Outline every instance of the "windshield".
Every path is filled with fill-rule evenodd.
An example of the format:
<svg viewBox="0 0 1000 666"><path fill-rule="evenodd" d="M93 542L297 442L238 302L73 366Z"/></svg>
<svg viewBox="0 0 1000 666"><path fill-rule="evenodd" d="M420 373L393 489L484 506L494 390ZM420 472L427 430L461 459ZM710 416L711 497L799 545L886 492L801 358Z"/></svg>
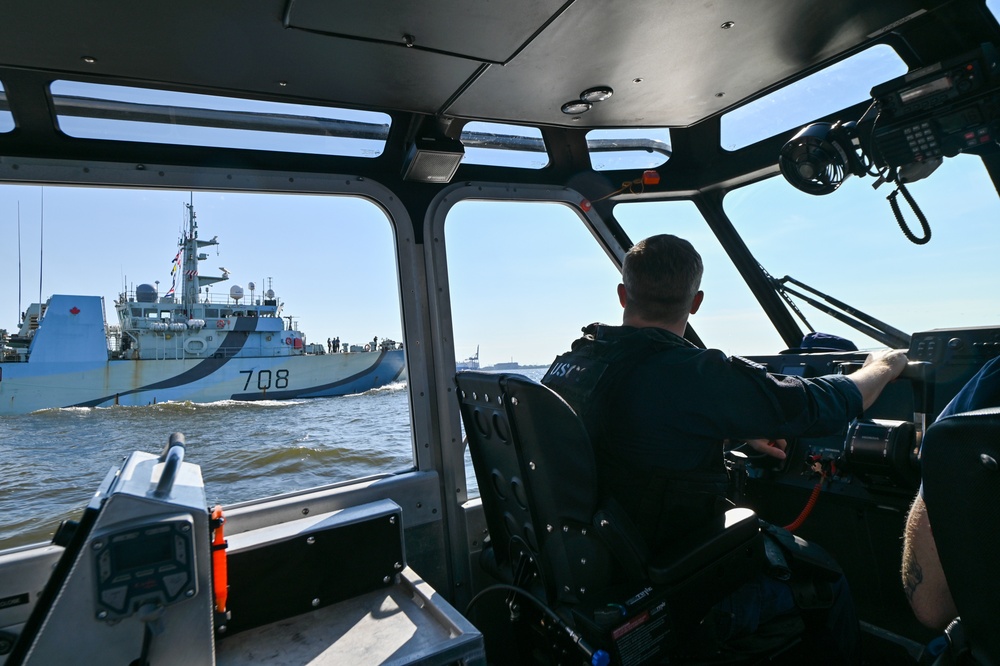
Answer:
<svg viewBox="0 0 1000 666"><path fill-rule="evenodd" d="M871 178L849 178L839 190L827 196L814 196L801 192L777 177L731 192L723 202L727 213L759 263L776 279L788 275L908 333L936 328L995 325L1000 316L995 290L1000 274L994 252L1000 241L1000 201L980 158L962 154L946 161L932 176L908 186L912 196L927 218L932 233L930 242L918 246L905 238L885 198L895 189L887 184L873 191ZM808 321L816 330L845 336L866 349L880 344L796 299ZM903 202L901 209L912 232L918 237L924 235L914 213Z"/></svg>
<svg viewBox="0 0 1000 666"><path fill-rule="evenodd" d="M909 334L927 329L995 325L1000 318L1000 300L995 295L1000 276L994 249L1000 245L1000 200L980 158L969 155L948 159L929 177L908 186L912 196L929 221L932 237L926 245L916 245L905 238L885 200L894 187L886 184L874 191L871 178L849 178L834 194L816 197L799 191L779 176L729 192L723 207L753 255L768 273L779 279L787 275ZM704 304L691 323L707 345L734 354L774 354L786 347L695 207L689 202L619 204L614 214L633 241L658 233L672 233L691 240L705 259ZM798 321L804 332L813 329L846 337L863 349L882 347L880 343L792 296L810 326ZM915 215L900 198L902 211L914 235L924 235Z"/></svg>

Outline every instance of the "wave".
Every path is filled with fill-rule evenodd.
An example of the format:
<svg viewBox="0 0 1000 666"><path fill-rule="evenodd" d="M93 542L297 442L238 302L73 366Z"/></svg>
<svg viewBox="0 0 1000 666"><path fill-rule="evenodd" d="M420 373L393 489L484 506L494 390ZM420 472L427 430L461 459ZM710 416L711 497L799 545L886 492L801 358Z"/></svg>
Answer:
<svg viewBox="0 0 1000 666"><path fill-rule="evenodd" d="M345 397L353 397L378 395L393 394L406 391L408 386L406 381L398 381L361 392L342 396Z"/></svg>

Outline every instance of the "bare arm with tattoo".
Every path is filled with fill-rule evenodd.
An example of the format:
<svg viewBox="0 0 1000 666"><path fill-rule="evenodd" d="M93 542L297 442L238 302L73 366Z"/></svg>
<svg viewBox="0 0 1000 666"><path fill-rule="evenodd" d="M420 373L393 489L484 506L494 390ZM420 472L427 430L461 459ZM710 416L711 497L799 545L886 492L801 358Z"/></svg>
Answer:
<svg viewBox="0 0 1000 666"><path fill-rule="evenodd" d="M907 598L918 620L929 628L942 629L958 615L942 569L923 498L918 494L910 510L904 534L902 565L902 581Z"/></svg>

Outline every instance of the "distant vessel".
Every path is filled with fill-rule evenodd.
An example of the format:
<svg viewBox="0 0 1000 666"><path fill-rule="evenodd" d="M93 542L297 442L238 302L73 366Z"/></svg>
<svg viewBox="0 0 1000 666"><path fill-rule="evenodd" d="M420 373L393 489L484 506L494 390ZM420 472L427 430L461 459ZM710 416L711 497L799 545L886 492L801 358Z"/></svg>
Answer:
<svg viewBox="0 0 1000 666"><path fill-rule="evenodd" d="M479 346L477 346L476 353L472 356L461 361L456 361L456 371L469 370L480 370L479 353Z"/></svg>
<svg viewBox="0 0 1000 666"><path fill-rule="evenodd" d="M274 400L335 396L361 392L393 382L403 375L405 360L401 346L391 340L351 347L351 353L328 353L325 344L307 344L305 335L294 328L290 317L281 317L282 305L269 287L255 300L255 285L249 283L250 298L246 298L241 286L233 285L226 296L211 294L206 286L229 279L229 271L221 267L222 277L206 277L199 274L200 248L218 244L217 238L199 241L194 207L188 203L188 223L174 260L175 285L181 281L180 296L176 296L174 286L161 297L154 285L140 284L133 293L122 293L115 302L119 326L106 326L102 296L52 295L46 303L33 303L23 315L18 332L0 342L0 415L26 413L46 408L152 404L165 401Z"/></svg>
<svg viewBox="0 0 1000 666"><path fill-rule="evenodd" d="M502 362L494 364L492 368L496 370L510 370L522 368L522 366L517 362L512 360L509 362Z"/></svg>

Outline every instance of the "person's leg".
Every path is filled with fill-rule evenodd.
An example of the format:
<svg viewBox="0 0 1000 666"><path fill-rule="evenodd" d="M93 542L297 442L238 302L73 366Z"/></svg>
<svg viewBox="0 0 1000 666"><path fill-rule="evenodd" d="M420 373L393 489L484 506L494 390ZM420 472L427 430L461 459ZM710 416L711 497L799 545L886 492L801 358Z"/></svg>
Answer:
<svg viewBox="0 0 1000 666"><path fill-rule="evenodd" d="M795 614L797 610L791 590L787 582L777 580L764 574L760 574L714 606L712 615L717 639L723 641L750 635L756 632L759 626L775 618Z"/></svg>

